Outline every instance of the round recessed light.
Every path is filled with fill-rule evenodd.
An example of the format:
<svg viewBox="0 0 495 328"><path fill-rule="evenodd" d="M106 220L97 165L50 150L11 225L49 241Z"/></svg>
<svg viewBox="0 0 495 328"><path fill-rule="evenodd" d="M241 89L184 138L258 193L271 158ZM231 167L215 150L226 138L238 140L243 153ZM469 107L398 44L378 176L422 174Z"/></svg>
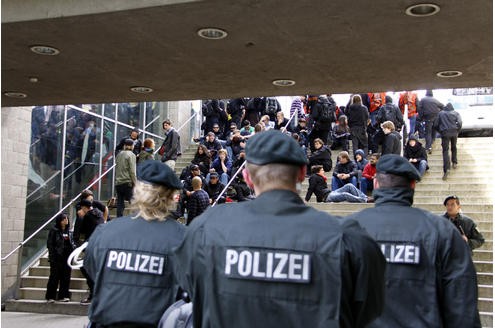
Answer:
<svg viewBox="0 0 495 328"><path fill-rule="evenodd" d="M217 28L207 27L209 28L202 28L197 31L198 36L199 36L206 39L213 40L218 40L227 37L228 33L224 30Z"/></svg>
<svg viewBox="0 0 495 328"><path fill-rule="evenodd" d="M40 55L44 55L53 56L57 55L61 52L59 50L53 47L44 45L32 45L34 46L30 46L30 50L35 53Z"/></svg>
<svg viewBox="0 0 495 328"><path fill-rule="evenodd" d="M140 93L144 94L153 92L153 89L149 87L141 86L135 86L130 88L130 90L133 92Z"/></svg>
<svg viewBox="0 0 495 328"><path fill-rule="evenodd" d="M29 82L34 83L36 83L40 80L36 77L29 77Z"/></svg>
<svg viewBox="0 0 495 328"><path fill-rule="evenodd" d="M436 14L440 11L440 7L438 5L429 3L424 3L422 4L418 4L410 6L406 9L405 13L410 16L417 17L422 17L431 16Z"/></svg>
<svg viewBox="0 0 495 328"><path fill-rule="evenodd" d="M295 85L297 83L293 80L287 79L276 79L278 80L273 80L272 83L273 85L282 87L286 87Z"/></svg>
<svg viewBox="0 0 495 328"><path fill-rule="evenodd" d="M22 98L26 98L27 96L27 94L20 92L16 92L11 91L7 92L4 92L4 95L11 98L18 98L18 99Z"/></svg>
<svg viewBox="0 0 495 328"><path fill-rule="evenodd" d="M452 78L461 76L463 73L460 71L450 70L446 70L448 71L441 71L436 73L437 76L443 78Z"/></svg>

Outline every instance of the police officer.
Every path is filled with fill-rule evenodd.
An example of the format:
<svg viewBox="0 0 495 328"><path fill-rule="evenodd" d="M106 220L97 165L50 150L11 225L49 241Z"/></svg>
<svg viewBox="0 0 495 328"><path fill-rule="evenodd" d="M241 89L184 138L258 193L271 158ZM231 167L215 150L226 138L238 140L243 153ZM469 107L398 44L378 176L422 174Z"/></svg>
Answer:
<svg viewBox="0 0 495 328"><path fill-rule="evenodd" d="M171 249L179 244L183 237L185 228L170 217L174 194L183 187L174 172L166 165L158 161L145 161L137 167L137 180L134 190L134 204L139 210L137 214L119 218L97 228L94 232L87 247L84 265L95 282L94 296L89 311L89 317L92 322L105 327L123 326L156 326L165 309L175 301L178 290L175 276L172 271Z"/></svg>
<svg viewBox="0 0 495 328"><path fill-rule="evenodd" d="M477 284L475 268L472 262L469 249L454 226L446 220L423 209L411 207L413 202L415 182L420 180L419 171L403 157L393 154L381 156L376 166L376 175L373 194L376 207L365 209L348 217L357 220L377 241L387 261L385 310L381 316L370 324L369 327L481 327L477 305Z"/></svg>
<svg viewBox="0 0 495 328"><path fill-rule="evenodd" d="M296 184L304 181L307 162L305 155L295 140L279 131L269 130L255 135L249 139L245 148L247 165L243 173L245 180L256 192L257 198L249 202L242 202L212 207L196 218L187 229L184 241L176 250L175 272L182 287L189 292L193 303L193 327L362 327L381 313L384 300L384 258L376 244L355 221L349 221L342 224L337 218L305 205L296 190Z"/></svg>

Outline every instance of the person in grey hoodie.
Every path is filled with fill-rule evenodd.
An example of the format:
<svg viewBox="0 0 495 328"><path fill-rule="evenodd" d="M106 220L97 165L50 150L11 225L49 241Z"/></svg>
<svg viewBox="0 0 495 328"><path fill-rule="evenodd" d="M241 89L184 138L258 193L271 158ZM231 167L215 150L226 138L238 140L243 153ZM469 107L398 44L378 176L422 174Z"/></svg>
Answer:
<svg viewBox="0 0 495 328"><path fill-rule="evenodd" d="M436 132L433 128L433 124L437 117L439 112L443 109L444 105L433 96L432 90L427 90L425 97L420 100L418 110L418 120L425 122L425 137L426 143L425 147L428 151L428 155L432 153L432 144L435 140L435 136Z"/></svg>
<svg viewBox="0 0 495 328"><path fill-rule="evenodd" d="M454 169L457 167L457 139L462 126L462 119L459 113L455 111L452 104L448 103L440 113L434 123L434 129L440 133L442 138L443 171L444 173L442 179L446 180L450 170L451 162ZM451 150L451 159L449 156L449 143Z"/></svg>

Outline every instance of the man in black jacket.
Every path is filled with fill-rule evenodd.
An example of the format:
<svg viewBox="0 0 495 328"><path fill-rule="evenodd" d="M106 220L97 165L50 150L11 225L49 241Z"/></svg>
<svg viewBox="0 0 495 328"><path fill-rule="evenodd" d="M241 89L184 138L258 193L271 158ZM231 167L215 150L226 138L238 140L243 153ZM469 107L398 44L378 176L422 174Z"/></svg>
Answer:
<svg viewBox="0 0 495 328"><path fill-rule="evenodd" d="M436 132L433 128L433 125L437 117L439 112L443 109L444 105L433 96L432 90L427 90L425 97L420 100L418 108L418 120L425 123L425 137L426 143L425 147L428 151L428 155L432 153L432 144L435 140L435 136Z"/></svg>
<svg viewBox="0 0 495 328"><path fill-rule="evenodd" d="M478 230L473 220L467 216L463 215L461 212L461 207L459 198L455 195L451 195L446 198L443 203L446 208L446 211L443 216L453 223L455 227L459 230L463 239L469 246L471 250L475 249L482 246L485 240L482 234Z"/></svg>
<svg viewBox="0 0 495 328"><path fill-rule="evenodd" d="M375 207L365 209L348 217L357 221L375 238L387 261L385 309L381 316L366 327L394 327L403 326L406 322L408 327L481 327L477 304L478 300L476 271L470 255L470 250L455 227L446 220L423 209L412 207L415 183L420 180L419 173L406 158L393 154L381 156L376 166L377 171L373 191Z"/></svg>
<svg viewBox="0 0 495 328"><path fill-rule="evenodd" d="M438 131L441 135L442 139L443 170L444 174L442 179L446 180L450 170L450 166L451 160L454 170L457 166L457 138L462 126L462 120L460 114L455 111L451 103L448 103L439 114L434 124L434 129ZM451 148L451 158L449 158L449 143Z"/></svg>
<svg viewBox="0 0 495 328"><path fill-rule="evenodd" d="M125 137L121 139L115 150L115 158L118 154L118 153L124 149L125 141L129 139L133 140L134 144L133 145L133 150L132 150L135 155L138 156L142 149L142 144L141 140L138 139L139 135L139 128L135 128L131 131L130 135Z"/></svg>
<svg viewBox="0 0 495 328"><path fill-rule="evenodd" d="M165 138L159 152L162 156L161 161L168 165L173 171L175 168L175 163L178 157L181 153L180 141L180 137L177 131L173 128L170 120L166 119L162 124L163 128L165 132Z"/></svg>

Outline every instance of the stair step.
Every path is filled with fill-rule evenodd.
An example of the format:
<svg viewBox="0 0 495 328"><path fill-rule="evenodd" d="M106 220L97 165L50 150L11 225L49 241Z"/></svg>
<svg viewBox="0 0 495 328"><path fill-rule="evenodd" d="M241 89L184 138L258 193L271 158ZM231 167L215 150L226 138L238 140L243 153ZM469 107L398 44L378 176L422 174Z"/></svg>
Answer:
<svg viewBox="0 0 495 328"><path fill-rule="evenodd" d="M479 312L480 314L481 324L483 328L493 328L493 312L485 312L481 311Z"/></svg>
<svg viewBox="0 0 495 328"><path fill-rule="evenodd" d="M487 298L489 298L493 296L493 286L491 285L484 285L478 284L478 297Z"/></svg>
<svg viewBox="0 0 495 328"><path fill-rule="evenodd" d="M493 310L493 299L490 297L479 297L478 300L478 310L484 312L492 312Z"/></svg>
<svg viewBox="0 0 495 328"><path fill-rule="evenodd" d="M78 302L66 302L68 303L57 302L49 304L44 300L34 300L21 299L17 300L7 300L5 303L5 311L15 312L46 313L54 313L66 315L70 315L87 316L89 307L88 305L82 305Z"/></svg>
<svg viewBox="0 0 495 328"><path fill-rule="evenodd" d="M46 288L48 281L48 276L26 276L21 278L21 288L27 287ZM85 278L79 278L71 277L70 288L75 289L87 290L88 288Z"/></svg>
<svg viewBox="0 0 495 328"><path fill-rule="evenodd" d="M29 269L29 276L49 276L50 268L49 266L36 266L38 267L33 267ZM72 270L71 275L72 278L84 278L80 270L76 269L77 270Z"/></svg>
<svg viewBox="0 0 495 328"><path fill-rule="evenodd" d="M308 202L308 204L319 210L323 211L328 210L331 214L332 210L351 210L354 212L366 208L374 207L374 203L350 203L346 202L336 203L318 203ZM467 204L463 204L462 207L464 212L474 211L474 210L478 211L493 212L493 204L481 204L477 205ZM445 209L444 204L433 203L431 204L415 204L412 206L424 209L428 211L434 212L438 212L442 213Z"/></svg>
<svg viewBox="0 0 495 328"><path fill-rule="evenodd" d="M20 291L19 295L20 299L41 300L45 300L46 286L44 287L26 287L20 288ZM85 289L70 289L71 296L71 300L78 302L88 296L88 291Z"/></svg>

